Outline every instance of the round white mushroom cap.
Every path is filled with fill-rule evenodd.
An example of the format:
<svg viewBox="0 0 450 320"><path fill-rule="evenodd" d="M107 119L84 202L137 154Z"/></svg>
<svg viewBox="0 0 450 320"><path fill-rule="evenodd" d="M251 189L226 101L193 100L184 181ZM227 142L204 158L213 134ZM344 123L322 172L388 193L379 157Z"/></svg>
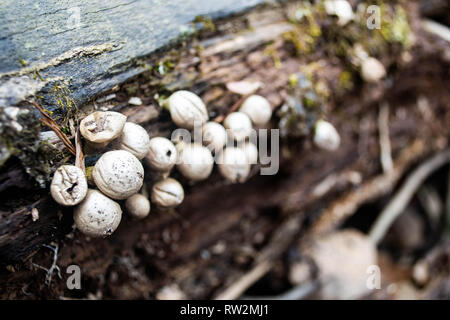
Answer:
<svg viewBox="0 0 450 320"><path fill-rule="evenodd" d="M140 219L144 218L149 215L151 209L151 205L149 200L144 195L140 194L135 194L128 198L125 203L126 208L128 213L135 218Z"/></svg>
<svg viewBox="0 0 450 320"><path fill-rule="evenodd" d="M218 152L222 150L227 141L227 134L225 128L221 124L211 121L204 124L202 128L202 133L203 143L207 148L213 152Z"/></svg>
<svg viewBox="0 0 450 320"><path fill-rule="evenodd" d="M386 76L386 71L383 65L380 61L375 58L371 57L368 58L364 60L363 61L361 67L361 75L364 80L371 83L375 83L379 81Z"/></svg>
<svg viewBox="0 0 450 320"><path fill-rule="evenodd" d="M95 165L92 174L94 180L97 187L106 195L114 199L120 200L125 199L138 192L143 183L144 171L142 164L134 155L127 151L121 150L117 150L113 151L109 151L102 155Z"/></svg>
<svg viewBox="0 0 450 320"><path fill-rule="evenodd" d="M126 116L120 113L111 111L104 112L100 111L97 111L85 117L80 123L80 131L82 136L87 140L94 143L104 143L112 141L116 138L121 134L126 121Z"/></svg>
<svg viewBox="0 0 450 320"><path fill-rule="evenodd" d="M250 164L245 152L241 148L233 147L227 147L222 153L219 158L218 167L221 174L224 178L233 183L237 182L244 183L250 171Z"/></svg>
<svg viewBox="0 0 450 320"><path fill-rule="evenodd" d="M192 129L196 126L200 126L208 120L208 115L206 107L200 97L193 93L189 91L181 90L177 91L170 96L167 103L172 119L177 126L188 129Z"/></svg>
<svg viewBox="0 0 450 320"><path fill-rule="evenodd" d="M268 100L260 95L251 95L245 100L239 110L241 112L246 113L254 124L259 126L264 125L268 123L272 115L272 109Z"/></svg>
<svg viewBox="0 0 450 320"><path fill-rule="evenodd" d="M353 10L350 4L347 0L326 0L324 3L326 13L330 15L336 15L338 18L338 24L342 26L346 25L349 22L353 19L354 15Z"/></svg>
<svg viewBox="0 0 450 320"><path fill-rule="evenodd" d="M152 187L151 201L156 205L163 208L172 208L177 206L181 204L184 198L184 192L183 188L180 183L176 180L172 178L167 178L154 184L153 189Z"/></svg>
<svg viewBox="0 0 450 320"><path fill-rule="evenodd" d="M123 128L122 134L120 136L117 142L118 144L118 148L129 152L136 156L139 159L143 159L148 152L150 145L150 139L148 134L146 130L141 126L131 122L126 122Z"/></svg>
<svg viewBox="0 0 450 320"><path fill-rule="evenodd" d="M150 140L150 144L148 154L145 156L150 166L155 170L161 172L169 172L176 163L178 155L177 150L175 146L169 139L162 137L155 137Z"/></svg>
<svg viewBox="0 0 450 320"><path fill-rule="evenodd" d="M302 254L311 258L317 267L321 284L320 293L321 298L326 299L356 299L364 296L369 293L369 289L367 285L369 267L377 265L377 252L376 247L373 243L367 236L356 230L343 230L315 239L302 249Z"/></svg>
<svg viewBox="0 0 450 320"><path fill-rule="evenodd" d="M332 124L328 122L323 120L319 120L316 124L314 138L314 143L320 148L330 151L334 151L338 149L340 144L340 138L339 134L335 128Z"/></svg>
<svg viewBox="0 0 450 320"><path fill-rule="evenodd" d="M256 164L258 160L258 149L255 144L254 144L250 142L245 142L238 146L244 151L244 152L248 160L248 163L251 164Z"/></svg>
<svg viewBox="0 0 450 320"><path fill-rule="evenodd" d="M75 166L71 165L61 165L55 172L51 183L50 190L52 196L55 201L60 204L64 206L73 206L81 202L85 198L88 189L86 176L83 171L79 168Z"/></svg>
<svg viewBox="0 0 450 320"><path fill-rule="evenodd" d="M178 160L177 167L181 174L190 180L195 181L199 181L208 178L212 171L214 163L214 160L211 153L209 149L199 144L193 143L184 146L179 154Z"/></svg>
<svg viewBox="0 0 450 320"><path fill-rule="evenodd" d="M251 135L252 129L252 124L250 118L245 113L241 112L231 112L224 120L224 126L227 130L228 134L235 140L239 142L244 140Z"/></svg>
<svg viewBox="0 0 450 320"><path fill-rule="evenodd" d="M122 212L119 204L104 195L100 191L89 189L85 198L74 210L74 220L77 228L83 233L89 236L96 237L102 237L110 235L116 230L121 220Z"/></svg>

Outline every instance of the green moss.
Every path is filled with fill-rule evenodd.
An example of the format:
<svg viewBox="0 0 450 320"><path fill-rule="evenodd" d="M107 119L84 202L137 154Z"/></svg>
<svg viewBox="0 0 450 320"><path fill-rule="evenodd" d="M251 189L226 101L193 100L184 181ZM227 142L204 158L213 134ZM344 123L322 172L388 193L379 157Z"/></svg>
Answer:
<svg viewBox="0 0 450 320"><path fill-rule="evenodd" d="M209 17L202 16L198 16L192 21L197 25L196 29L199 30L201 30L213 32L216 30L216 27L214 23Z"/></svg>
<svg viewBox="0 0 450 320"><path fill-rule="evenodd" d="M28 62L26 60L19 58L18 61L21 65L22 67L23 65L23 67L28 65Z"/></svg>
<svg viewBox="0 0 450 320"><path fill-rule="evenodd" d="M352 73L349 71L344 71L342 72L341 72L338 79L338 83L339 87L345 91L353 89L354 86L353 77Z"/></svg>
<svg viewBox="0 0 450 320"><path fill-rule="evenodd" d="M397 43L401 44L405 48L409 48L413 43L413 39L411 29L409 25L408 18L406 12L400 5L396 5L393 9L393 13L387 5L382 5L381 8L382 25L381 26L380 32L385 40L390 43Z"/></svg>
<svg viewBox="0 0 450 320"><path fill-rule="evenodd" d="M324 97L328 95L328 90L323 82L314 82L314 77L304 72L290 75L289 80L289 84L288 95L284 104L277 113L278 117L280 118L278 126L282 137L301 137L310 134L314 128L314 124L323 112L325 101Z"/></svg>
<svg viewBox="0 0 450 320"><path fill-rule="evenodd" d="M73 119L77 122L77 115L78 107L75 101L71 96L71 92L67 85L63 82L55 82L50 90L50 95L55 103L59 112L55 120L59 120L64 131L68 125L69 119Z"/></svg>
<svg viewBox="0 0 450 320"><path fill-rule="evenodd" d="M40 121L34 115L32 110L21 107L16 119L10 119L1 109L0 114L0 146L7 146L9 152L8 157L16 157L21 163L28 174L36 181L38 186L44 188L49 180L54 168L60 163L67 160L67 155L49 144L38 139L41 128ZM22 130L17 130L17 126L12 125L15 123L20 124ZM1 166L6 162L7 159L3 159ZM4 154L3 150L1 153Z"/></svg>
<svg viewBox="0 0 450 320"><path fill-rule="evenodd" d="M285 41L292 43L298 55L311 53L314 49L317 39L323 34L317 17L321 16L319 5L314 6L309 3L304 3L299 6L295 12L294 17L291 17L290 22L294 25L294 29L283 34Z"/></svg>
<svg viewBox="0 0 450 320"><path fill-rule="evenodd" d="M126 84L125 89L128 95L136 95L138 91L139 87L138 83L133 83L129 85L127 85Z"/></svg>
<svg viewBox="0 0 450 320"><path fill-rule="evenodd" d="M282 67L282 63L280 57L274 44L270 44L265 48L264 53L267 57L268 56L272 59L274 66L274 67L278 69Z"/></svg>

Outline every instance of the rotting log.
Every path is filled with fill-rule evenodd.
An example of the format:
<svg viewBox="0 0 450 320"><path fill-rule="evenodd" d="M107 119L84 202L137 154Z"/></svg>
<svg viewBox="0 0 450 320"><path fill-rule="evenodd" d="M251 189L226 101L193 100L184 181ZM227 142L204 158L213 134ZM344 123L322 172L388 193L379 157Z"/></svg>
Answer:
<svg viewBox="0 0 450 320"><path fill-rule="evenodd" d="M193 32L196 28L203 27L201 23L192 24L196 17L204 16L208 19L217 19L247 10L263 2L259 0L227 0L223 1L179 0L164 1L138 0L89 1L85 0L69 1L39 1L24 0L20 1L3 1L0 5L0 80L20 81L20 76L34 76L35 80L28 93L33 94L38 92L33 89L42 88L48 92L54 82L62 81L70 86L72 98L79 103L83 103L94 96L119 84L144 70L144 66L139 63L139 58L146 56ZM14 95L8 98L9 104L18 98ZM47 95L48 102L56 102Z"/></svg>
<svg viewBox="0 0 450 320"><path fill-rule="evenodd" d="M388 81L377 85L364 84L353 71L352 87L343 88L342 76L349 68L344 61L327 54L327 44L319 40L314 51L302 53L289 38L299 29L287 20L298 3L290 2L281 6L258 8L244 14L217 22L214 31L207 32L177 46L141 60L152 68L124 83L134 73L118 72L112 81L119 86L112 88L108 74L95 80L105 84L96 93L82 82L68 87L77 100L85 93L86 100L106 88L111 89L92 101L79 106L76 117L98 108L120 111L146 128L151 134L168 136L174 128L167 113L159 107L158 99L178 88L188 88L200 94L209 107L211 117L223 114L239 98L224 89L226 82L244 79L260 81L266 85L258 93L266 96L274 107L280 107L292 93L288 89L292 74L311 72L316 84L324 81L330 92L324 110L320 110L339 130L342 140L341 148L333 156L312 146L310 134L299 138L285 138L281 144L280 170L276 176L260 176L256 167L250 180L241 185L225 184L216 171L207 181L192 185L183 180L187 196L180 209L168 212L154 210L147 220L136 222L125 217L116 233L106 239L88 239L72 229L71 210L62 211L39 188L32 185L20 162L13 157L2 167L0 229L0 261L3 265L0 275L0 296L12 298L42 297L51 298L155 298L162 287L175 285L189 298L217 297L248 271L268 261L272 265L282 265L282 258L288 246L308 231L308 225L316 225L310 230L334 228L344 221L326 220L330 205L341 205L356 206L389 193L403 173L422 158L448 145L450 113L447 107L450 97L445 82L449 75L450 65L443 52L450 50L448 44L424 33L421 29L417 3L409 3L406 8L416 40L416 45L402 54L386 44L387 51L380 54L380 60L388 66ZM377 127L378 107L381 102L388 102L391 107L389 127L394 164L401 166L401 172L380 189L370 189L370 182L382 178ZM83 289L75 292L65 289L65 282L55 276L49 287L44 284L45 272L34 267L32 263L48 267L52 260L52 253L41 246L57 242L59 248L57 264L63 269L72 264L80 265L83 275ZM318 197L313 196L315 189L331 176L337 177L334 183ZM358 202L339 203L340 199L352 199L353 192L361 186L370 196L358 195ZM101 62L101 55L84 66L78 64L80 79L87 68ZM137 107L126 104L130 96L140 96L144 105ZM35 222L28 213L33 206L39 210L39 219ZM418 108L418 98L426 99L428 109ZM347 173L356 173L361 181L345 179ZM280 229L287 226L296 232L280 233ZM278 118L274 117L271 127L279 127ZM402 151L406 149L412 151L405 160ZM324 30L330 22L318 20ZM151 177L146 175L146 182L151 185Z"/></svg>

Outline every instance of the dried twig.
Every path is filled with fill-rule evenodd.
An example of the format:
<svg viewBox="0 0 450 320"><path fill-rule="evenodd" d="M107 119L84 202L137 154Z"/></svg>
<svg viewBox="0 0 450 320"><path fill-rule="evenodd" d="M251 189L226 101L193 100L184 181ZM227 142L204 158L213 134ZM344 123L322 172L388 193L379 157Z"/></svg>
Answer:
<svg viewBox="0 0 450 320"><path fill-rule="evenodd" d="M404 210L412 197L417 190L423 183L428 176L443 165L450 162L450 149L441 152L425 162L412 172L404 184L380 214L369 232L369 236L373 241L374 243L378 244L385 234L393 222Z"/></svg>
<svg viewBox="0 0 450 320"><path fill-rule="evenodd" d="M241 277L239 279L223 292L218 295L215 299L218 300L231 300L239 298L248 288L264 276L273 266L273 261L265 261L262 263L258 264L248 272Z"/></svg>
<svg viewBox="0 0 450 320"><path fill-rule="evenodd" d="M423 22L422 20L423 29L449 42L450 42L450 29L444 25L441 24L431 20L424 20Z"/></svg>
<svg viewBox="0 0 450 320"><path fill-rule="evenodd" d="M58 125L41 107L36 103L32 101L28 101L44 116L41 120L42 122L55 132L56 135L60 138L63 143L67 148L73 155L76 155L76 151L75 148L69 139L64 132L62 132Z"/></svg>
<svg viewBox="0 0 450 320"><path fill-rule="evenodd" d="M303 217L303 212L297 212L280 226L275 233L270 242L257 258L254 267L221 293L217 295L215 299L220 300L229 300L238 298L252 285L264 276L268 272L271 270L274 264L282 253L283 253L300 230Z"/></svg>
<svg viewBox="0 0 450 320"><path fill-rule="evenodd" d="M390 172L393 168L393 163L391 153L391 146L389 134L389 106L387 103L383 103L380 107L379 111L378 122L379 137L380 151L380 159L383 170L384 173Z"/></svg>
<svg viewBox="0 0 450 320"><path fill-rule="evenodd" d="M85 172L84 154L83 155L82 147L81 136L79 128L75 131L75 144L76 152L75 165L79 168L84 172Z"/></svg>
<svg viewBox="0 0 450 320"><path fill-rule="evenodd" d="M213 119L215 120L212 121L219 123L223 121L229 114L237 110L242 104L245 100L245 99L249 97L250 94L248 94L243 96L227 111L228 112L224 115L220 115Z"/></svg>
<svg viewBox="0 0 450 320"><path fill-rule="evenodd" d="M392 171L375 177L362 184L359 188L350 192L339 198L326 209L324 211L312 228L311 233L312 236L322 233L329 232L338 226L346 219L356 212L360 205L367 202L375 199L390 192L394 186L404 173L409 166L420 156L425 152L425 145L422 140L417 140L403 150L395 162Z"/></svg>

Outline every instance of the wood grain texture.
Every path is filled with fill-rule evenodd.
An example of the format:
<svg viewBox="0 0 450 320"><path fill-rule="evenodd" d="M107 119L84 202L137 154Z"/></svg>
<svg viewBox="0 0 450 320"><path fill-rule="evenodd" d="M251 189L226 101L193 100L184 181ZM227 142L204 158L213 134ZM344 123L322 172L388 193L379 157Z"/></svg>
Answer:
<svg viewBox="0 0 450 320"><path fill-rule="evenodd" d="M143 71L143 67L136 64L136 59L150 54L174 41L193 28L190 24L197 16L206 16L214 19L228 16L248 9L263 2L262 0L216 0L212 1L194 0L114 0L108 1L94 0L59 1L43 0L39 1L27 0L16 1L6 0L0 2L0 85L10 77L19 77L24 75L35 76L38 71L46 85L62 79L69 87L76 102L82 103L93 96L118 84Z"/></svg>

